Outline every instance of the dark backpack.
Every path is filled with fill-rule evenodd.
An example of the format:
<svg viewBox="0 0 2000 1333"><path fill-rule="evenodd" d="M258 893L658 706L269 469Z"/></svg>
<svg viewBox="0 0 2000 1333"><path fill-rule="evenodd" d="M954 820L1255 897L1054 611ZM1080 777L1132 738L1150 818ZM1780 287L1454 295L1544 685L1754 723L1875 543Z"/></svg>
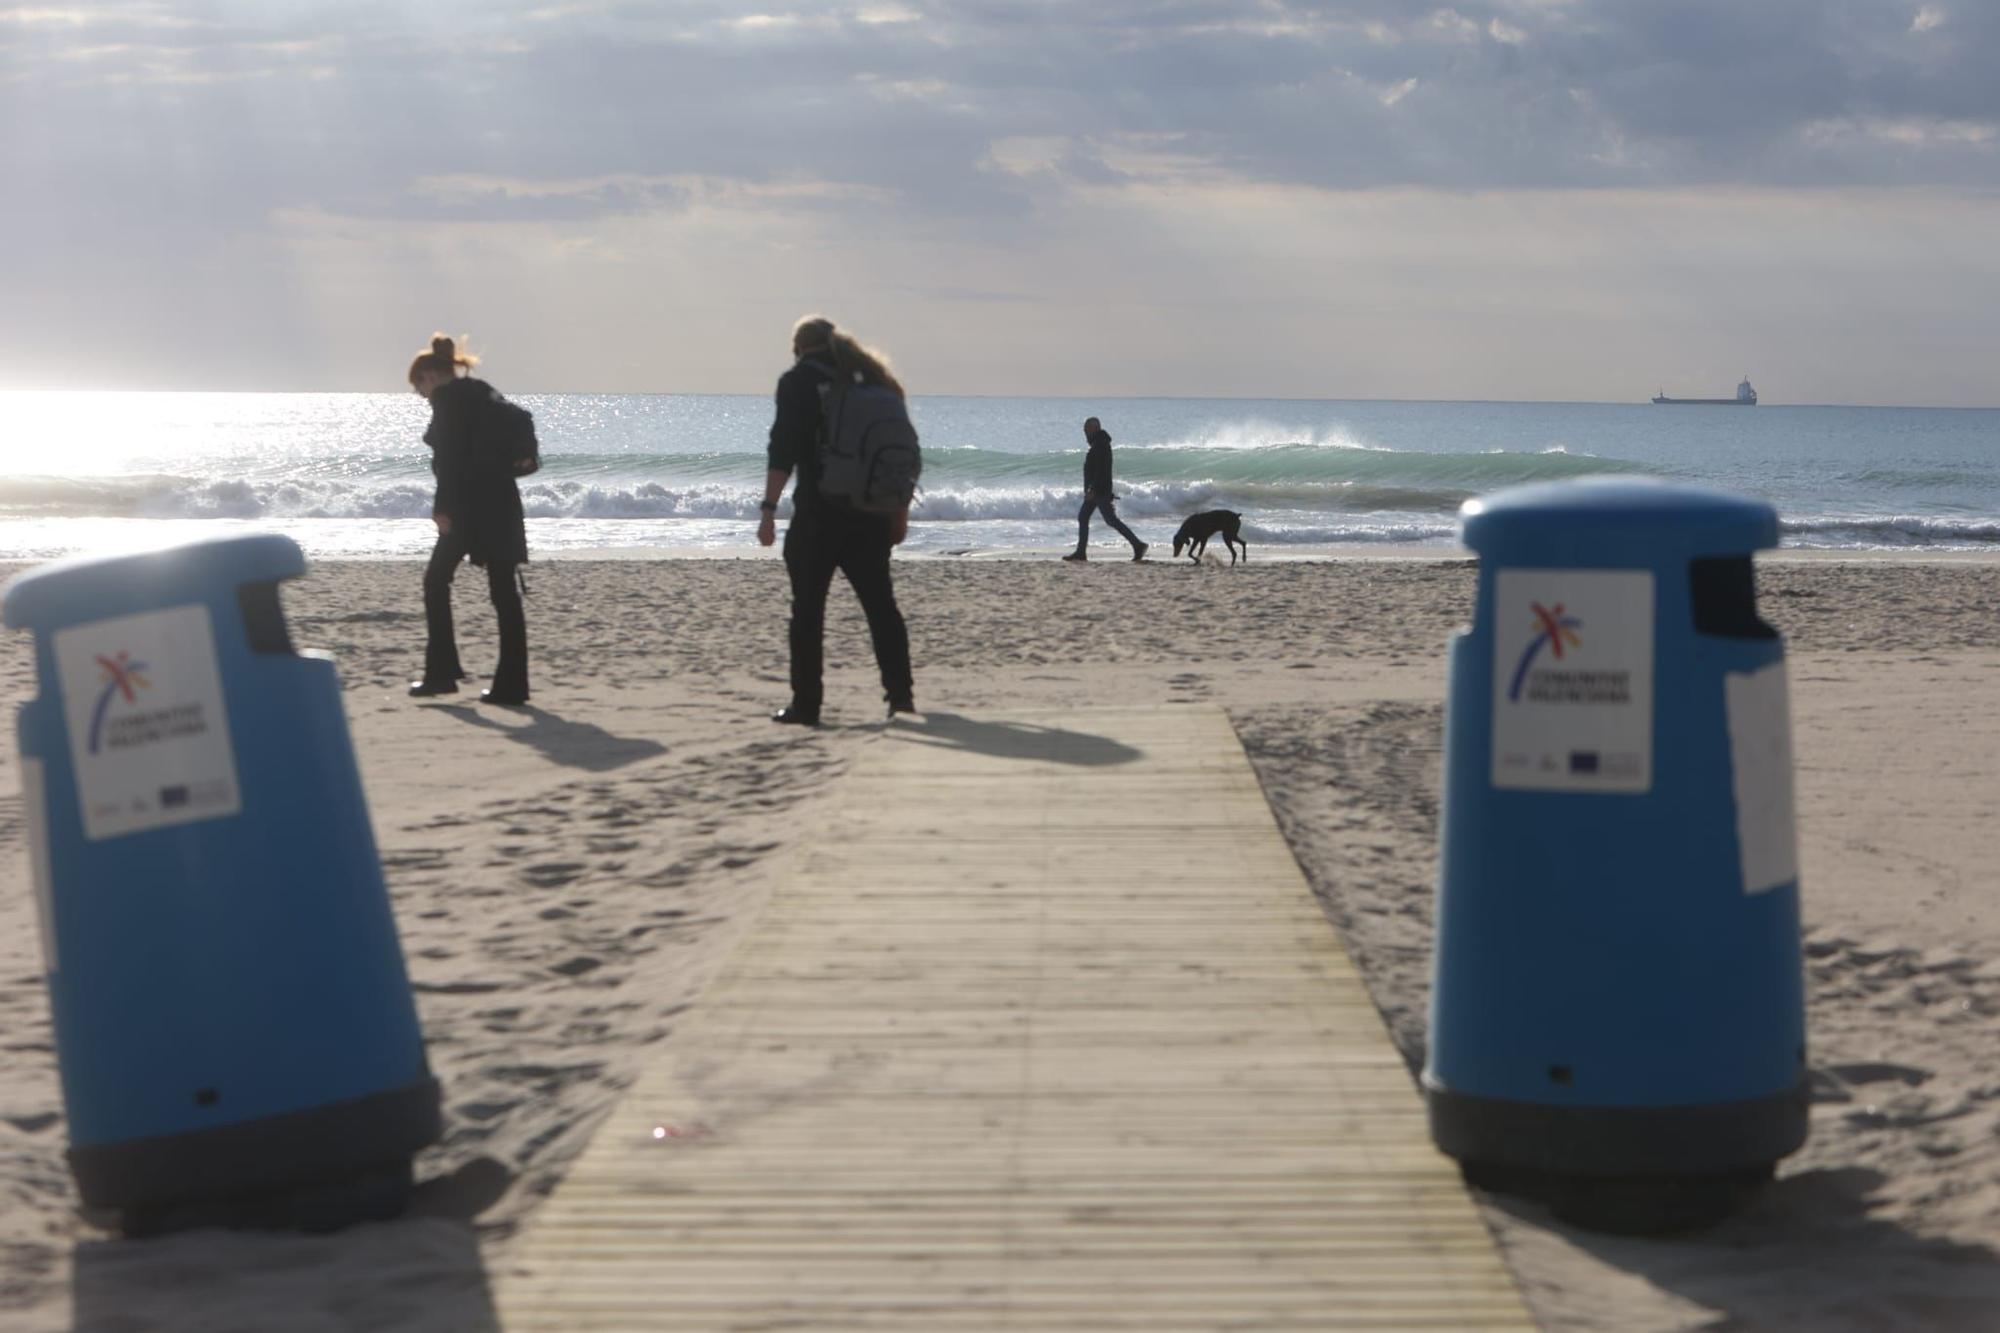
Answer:
<svg viewBox="0 0 2000 1333"><path fill-rule="evenodd" d="M531 412L494 391L488 405L488 432L499 453L507 462L510 476L517 478L532 475L540 470L539 445Z"/></svg>
<svg viewBox="0 0 2000 1333"><path fill-rule="evenodd" d="M819 488L821 495L838 498L867 513L895 513L910 505L922 470L919 441L902 396L884 385L842 381L838 376L821 387L823 424L818 454L820 467Z"/></svg>

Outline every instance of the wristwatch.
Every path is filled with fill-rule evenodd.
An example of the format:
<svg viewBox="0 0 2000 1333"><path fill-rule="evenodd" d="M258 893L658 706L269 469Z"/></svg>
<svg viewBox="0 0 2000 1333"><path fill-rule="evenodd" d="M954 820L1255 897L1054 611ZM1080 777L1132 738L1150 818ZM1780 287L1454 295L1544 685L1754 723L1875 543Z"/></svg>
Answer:
<svg viewBox="0 0 2000 1333"><path fill-rule="evenodd" d="M777 510L778 506L777 502L770 500L763 500L759 504L760 511L766 514L774 515Z"/></svg>

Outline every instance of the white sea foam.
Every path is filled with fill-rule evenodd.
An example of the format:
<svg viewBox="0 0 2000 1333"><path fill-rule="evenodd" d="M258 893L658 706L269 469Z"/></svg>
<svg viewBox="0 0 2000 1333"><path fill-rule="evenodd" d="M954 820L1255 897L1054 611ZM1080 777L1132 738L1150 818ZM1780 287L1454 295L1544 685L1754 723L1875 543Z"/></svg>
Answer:
<svg viewBox="0 0 2000 1333"><path fill-rule="evenodd" d="M1970 519L1903 515L1881 516L1834 515L1783 519L1780 526L1789 547L1864 548L1920 546L1965 549L2000 545L2000 519Z"/></svg>
<svg viewBox="0 0 2000 1333"><path fill-rule="evenodd" d="M1464 499L1519 484L1609 473L1653 473L1768 497L1784 515L1786 544L1837 548L2000 546L2000 413L1775 408L1719 415L1659 412L1648 405L1347 403L916 398L911 406L927 447L915 545L1042 546L1073 539L1083 452L1075 423L1091 411L1114 433L1120 513L1147 534L1202 508L1236 509L1262 542L1449 541ZM406 395L1 394L0 557L95 547L137 532L190 534L252 525L292 532L317 553L407 552L427 534L432 492L422 402ZM763 397L525 395L540 425L546 468L521 489L537 548L738 543L761 498L770 400Z"/></svg>

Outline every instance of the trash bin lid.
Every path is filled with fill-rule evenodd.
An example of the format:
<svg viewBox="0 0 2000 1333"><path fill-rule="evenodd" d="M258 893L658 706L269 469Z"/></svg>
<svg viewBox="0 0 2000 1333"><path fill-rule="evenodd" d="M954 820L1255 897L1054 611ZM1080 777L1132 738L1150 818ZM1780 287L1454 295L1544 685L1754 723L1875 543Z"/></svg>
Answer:
<svg viewBox="0 0 2000 1333"><path fill-rule="evenodd" d="M266 582L301 576L306 568L304 554L293 539L279 534L260 533L201 540L185 544L112 555L80 555L45 564L13 578L4 594L4 622L9 627L45 630L209 597L247 583Z"/></svg>
<svg viewBox="0 0 2000 1333"><path fill-rule="evenodd" d="M1471 499L1460 508L1461 538L1474 552L1514 559L1551 558L1562 564L1593 559L1641 564L1671 558L1738 555L1777 546L1779 534L1777 511L1767 502L1713 488L1646 478L1598 477L1522 486Z"/></svg>

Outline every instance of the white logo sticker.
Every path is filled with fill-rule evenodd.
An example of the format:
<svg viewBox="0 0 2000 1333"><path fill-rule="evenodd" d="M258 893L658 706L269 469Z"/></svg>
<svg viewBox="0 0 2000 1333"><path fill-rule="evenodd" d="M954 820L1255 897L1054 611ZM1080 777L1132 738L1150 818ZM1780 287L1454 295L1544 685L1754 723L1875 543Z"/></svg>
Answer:
<svg viewBox="0 0 2000 1333"><path fill-rule="evenodd" d="M241 801L216 657L211 617L205 604L194 604L69 627L54 634L54 650L84 832L92 840L237 814Z"/></svg>
<svg viewBox="0 0 2000 1333"><path fill-rule="evenodd" d="M1492 784L1497 788L1633 794L1651 790L1655 576L1641 570L1500 569L1494 579Z"/></svg>

